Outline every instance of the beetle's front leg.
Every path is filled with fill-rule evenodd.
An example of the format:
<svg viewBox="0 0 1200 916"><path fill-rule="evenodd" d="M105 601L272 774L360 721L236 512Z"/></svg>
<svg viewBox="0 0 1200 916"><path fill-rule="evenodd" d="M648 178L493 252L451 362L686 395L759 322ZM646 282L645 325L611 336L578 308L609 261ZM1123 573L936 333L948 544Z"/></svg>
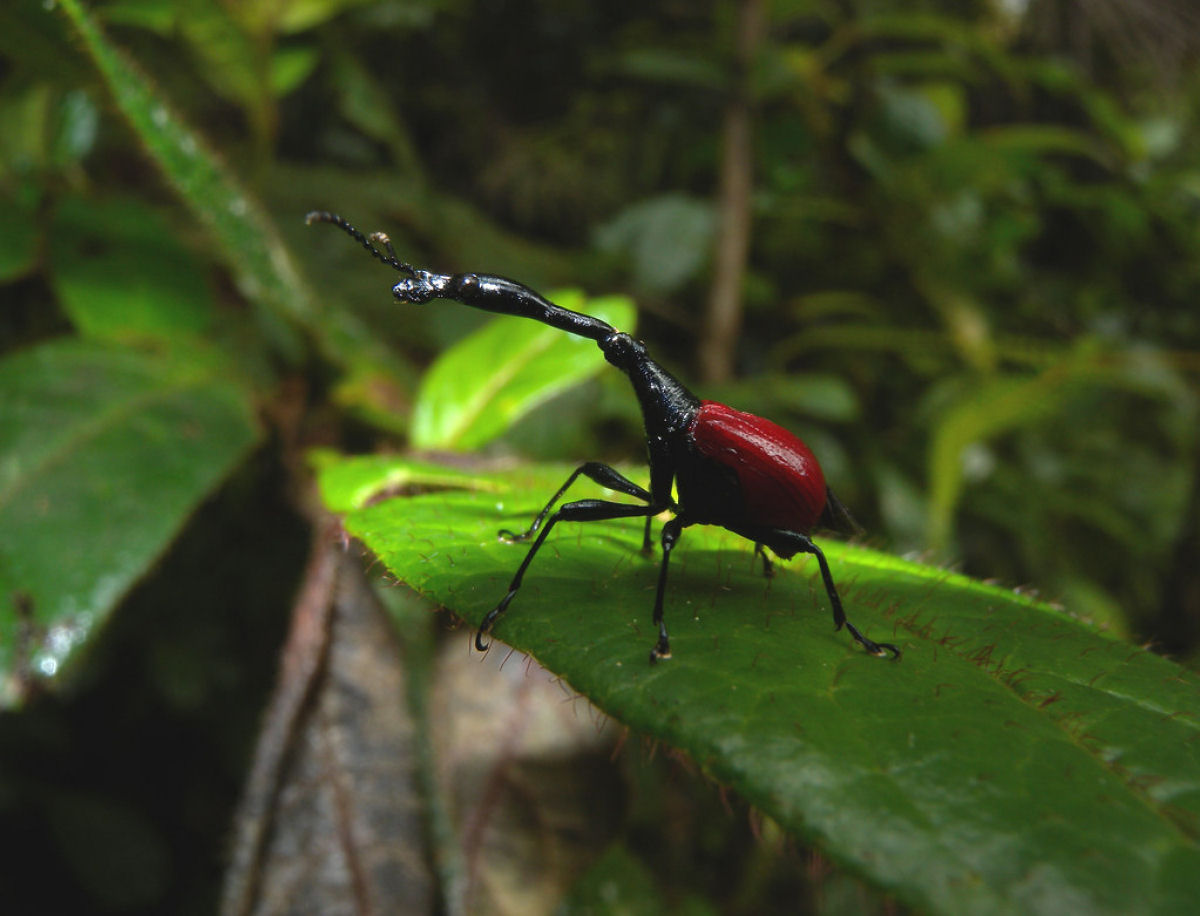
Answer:
<svg viewBox="0 0 1200 916"><path fill-rule="evenodd" d="M513 578L506 594L499 604L485 615L476 635L475 644L478 650L485 651L489 645L483 640L490 632L496 621L505 611L521 587L525 573L552 529L559 521L598 521L646 516L657 511L652 506L638 506L593 499L586 499L564 504L552 515L537 536Z"/></svg>
<svg viewBox="0 0 1200 916"><path fill-rule="evenodd" d="M608 489L628 495L643 501L649 505L653 503L651 494L639 485L631 481L611 466L598 462L585 462L573 471L566 481L555 493L527 530L522 533L516 533L508 529L501 529L498 533L501 538L510 542L514 542L527 540L538 531L554 506L580 475L584 476ZM647 517L647 539L650 519L652 515Z"/></svg>
<svg viewBox="0 0 1200 916"><path fill-rule="evenodd" d="M835 629L841 629L844 625L855 640L869 653L881 657L890 655L892 659L899 659L902 651L891 643L876 643L863 634L846 618L829 566L822 550L806 536L799 536L802 550L813 555L817 558L822 579L832 606Z"/></svg>

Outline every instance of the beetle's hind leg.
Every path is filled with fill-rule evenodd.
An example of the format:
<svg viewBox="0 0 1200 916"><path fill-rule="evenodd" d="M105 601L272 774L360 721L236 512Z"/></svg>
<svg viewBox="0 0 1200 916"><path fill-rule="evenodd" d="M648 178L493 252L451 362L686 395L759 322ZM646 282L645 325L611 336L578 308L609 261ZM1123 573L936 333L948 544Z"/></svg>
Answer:
<svg viewBox="0 0 1200 916"><path fill-rule="evenodd" d="M826 559L820 548L807 537L803 537L804 544L803 551L816 555L824 584L833 609L835 629L841 629L844 625L855 640L873 655L883 657L889 654L894 659L898 659L902 653L897 647L888 643L877 643L863 635L846 617Z"/></svg>
<svg viewBox="0 0 1200 916"><path fill-rule="evenodd" d="M835 629L846 628L853 638L867 651L876 656L898 659L902 653L895 645L888 643L878 643L865 636L847 619L827 561L821 549L806 535L784 529L773 529L767 532L760 529L756 531L747 531L743 535L756 540L756 546L760 546L755 536L765 536L764 543L769 543L778 555L788 558L797 553L806 553L814 555L818 562L824 586L831 604Z"/></svg>

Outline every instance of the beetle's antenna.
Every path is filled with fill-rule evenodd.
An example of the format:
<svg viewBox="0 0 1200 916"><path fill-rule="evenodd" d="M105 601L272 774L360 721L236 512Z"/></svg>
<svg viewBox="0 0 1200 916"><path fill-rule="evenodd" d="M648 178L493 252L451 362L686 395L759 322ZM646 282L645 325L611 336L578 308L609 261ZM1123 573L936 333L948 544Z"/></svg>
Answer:
<svg viewBox="0 0 1200 916"><path fill-rule="evenodd" d="M367 237L352 224L340 215L325 211L312 211L306 215L305 222L309 225L319 222L332 224L343 230L358 242L377 259L400 272L412 276L415 272L412 266L399 260L388 237L383 232L376 232ZM373 242L378 242L384 247L386 254L377 248Z"/></svg>
<svg viewBox="0 0 1200 916"><path fill-rule="evenodd" d="M367 237L370 242L381 244L391 261L398 262L398 259L389 237L383 231L374 231Z"/></svg>

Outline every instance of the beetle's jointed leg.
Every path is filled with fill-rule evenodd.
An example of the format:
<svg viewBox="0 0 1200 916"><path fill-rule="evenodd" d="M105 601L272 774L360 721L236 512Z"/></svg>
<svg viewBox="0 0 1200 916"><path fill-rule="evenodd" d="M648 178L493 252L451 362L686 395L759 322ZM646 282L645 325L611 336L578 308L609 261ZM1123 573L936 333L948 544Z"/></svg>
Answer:
<svg viewBox="0 0 1200 916"><path fill-rule="evenodd" d="M902 653L897 647L888 643L876 643L862 634L847 618L842 606L827 560L819 547L806 536L796 535L801 545L801 552L811 553L816 556L824 584L833 609L835 629L840 629L844 625L853 638L869 652L880 657L890 654L893 659L898 659Z"/></svg>
<svg viewBox="0 0 1200 916"><path fill-rule="evenodd" d="M539 530L553 507L571 485L582 475L607 488L639 499L649 504L653 501L649 492L624 476L610 466L599 462L586 462L574 470L563 485L554 494L526 531L518 534L508 529L502 529L497 533L505 540L514 542L527 540Z"/></svg>
<svg viewBox="0 0 1200 916"><path fill-rule="evenodd" d="M664 620L664 601L668 567L671 553L685 524L681 517L677 516L667 522L663 528L661 541L662 545L662 555L653 616L653 621L658 630L657 642L650 654L650 663L671 657L668 635Z"/></svg>
<svg viewBox="0 0 1200 916"><path fill-rule="evenodd" d="M623 518L644 517L661 511L660 507L631 505L601 500L590 499L571 502L563 505L551 516L534 541L510 584L508 592L498 605L485 616L476 635L475 644L478 651L485 651L489 645L482 640L490 631L498 618L505 610L521 586L524 574L550 532L559 521L597 521Z"/></svg>

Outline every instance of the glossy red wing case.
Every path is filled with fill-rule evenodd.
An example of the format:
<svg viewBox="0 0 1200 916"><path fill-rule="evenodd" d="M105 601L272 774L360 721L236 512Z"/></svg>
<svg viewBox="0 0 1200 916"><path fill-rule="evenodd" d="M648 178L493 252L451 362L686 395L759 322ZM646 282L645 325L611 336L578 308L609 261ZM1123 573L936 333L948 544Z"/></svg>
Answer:
<svg viewBox="0 0 1200 916"><path fill-rule="evenodd" d="M733 470L739 482L745 510L745 522L807 533L817 524L826 503L826 486L822 471L814 455L798 437L771 421L715 402L703 401L691 428L694 445L705 456Z"/></svg>

